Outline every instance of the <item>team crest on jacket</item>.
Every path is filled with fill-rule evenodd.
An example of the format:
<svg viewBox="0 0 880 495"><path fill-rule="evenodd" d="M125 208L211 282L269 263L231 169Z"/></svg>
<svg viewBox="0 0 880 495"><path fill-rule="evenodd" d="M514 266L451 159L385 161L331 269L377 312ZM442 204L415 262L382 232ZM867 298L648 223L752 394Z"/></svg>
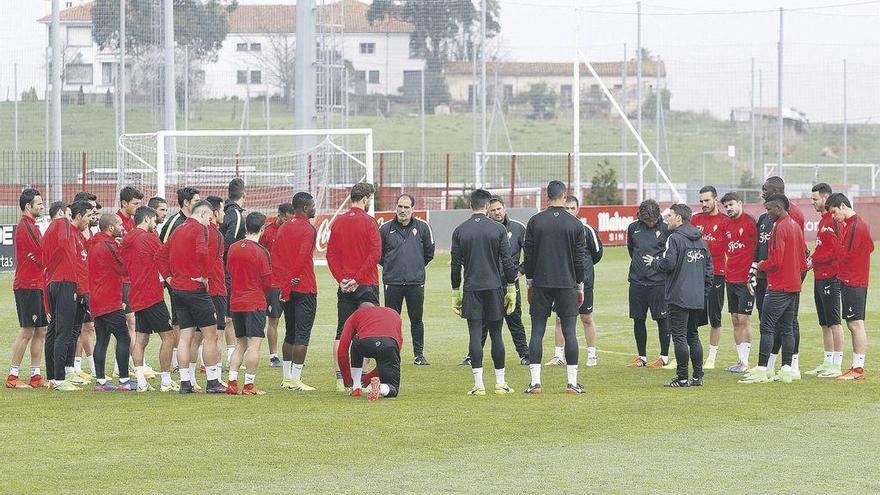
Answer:
<svg viewBox="0 0 880 495"><path fill-rule="evenodd" d="M555 212L553 213L554 217L558 217L559 215L559 213L557 212Z"/></svg>
<svg viewBox="0 0 880 495"><path fill-rule="evenodd" d="M240 247L244 248L245 246L246 248L246 244L245 242L241 242L240 245Z"/></svg>
<svg viewBox="0 0 880 495"><path fill-rule="evenodd" d="M658 239L661 233L658 229L656 232L655 230L655 235Z"/></svg>
<svg viewBox="0 0 880 495"><path fill-rule="evenodd" d="M511 239L512 237L512 232L508 232L507 235L508 239Z"/></svg>

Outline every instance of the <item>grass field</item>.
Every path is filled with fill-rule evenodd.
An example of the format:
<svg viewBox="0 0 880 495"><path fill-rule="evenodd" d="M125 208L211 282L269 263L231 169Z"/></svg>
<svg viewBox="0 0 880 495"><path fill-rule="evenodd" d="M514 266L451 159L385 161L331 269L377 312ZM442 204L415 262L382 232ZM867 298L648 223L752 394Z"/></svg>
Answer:
<svg viewBox="0 0 880 495"><path fill-rule="evenodd" d="M326 268L319 268L319 314L303 379L319 388L315 393L299 394L279 390L280 371L261 367L256 383L270 392L260 398L138 394L54 393L44 390L26 391L0 390L0 455L5 465L0 477L0 493L441 493L880 493L880 375L874 373L877 351L869 352L867 382L839 383L807 377L790 385L737 385L737 377L721 370L707 371L704 388L675 390L660 387L673 376L669 370L626 369L634 348L626 306L626 250L610 247L597 269L596 316L600 366L580 371L587 395L564 395L565 369L544 368L544 395L466 397L472 382L470 370L456 365L466 352L466 327L449 309L448 256L438 256L429 267L426 309L426 354L433 366L416 369L404 361L401 397L372 403L334 393L330 348L335 322L335 292ZM808 370L821 361L821 340L811 297L801 298L801 369ZM16 324L10 276L0 277L0 362L5 373ZM508 336L508 382L519 391L528 384L528 370L518 364ZM871 342L878 342L880 290L869 292L867 325ZM727 315L719 362L725 367L736 359ZM552 354L552 331L545 338L545 358ZM648 354L657 354L657 340L651 331ZM880 257L874 256L874 273L880 273ZM844 365L851 360L848 337ZM492 374L487 369L486 384L492 386ZM811 280L804 289L812 295Z"/></svg>

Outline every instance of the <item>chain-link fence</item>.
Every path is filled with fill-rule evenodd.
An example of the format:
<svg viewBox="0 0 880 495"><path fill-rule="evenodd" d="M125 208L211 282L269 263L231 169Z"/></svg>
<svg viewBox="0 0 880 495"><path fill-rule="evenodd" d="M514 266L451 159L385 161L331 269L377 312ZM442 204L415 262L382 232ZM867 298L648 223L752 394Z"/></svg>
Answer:
<svg viewBox="0 0 880 495"><path fill-rule="evenodd" d="M751 1L719 9L681 0L660 5L616 2L596 6L573 0L337 0L237 0L64 0L59 2L57 56L51 51L51 2L0 2L0 158L3 168L3 209L16 206L16 191L26 184L43 184L48 198L69 197L83 186L99 188L99 177L118 189L127 178L117 145L120 134L170 129L214 129L373 128L375 141L375 179L384 192L379 206L389 206L395 192L417 190L431 208L460 207L463 194L477 186L487 187L520 206L540 201L540 187L551 179L562 179L588 201L636 201L641 196L693 200L699 187L710 182L720 189L756 190L765 176L783 171L793 196L804 196L813 182L823 180L853 195L875 195L879 161L880 61L876 35L878 1L804 7L798 2L782 2L784 10ZM60 112L54 112L51 65L59 63ZM52 136L56 124L60 130L60 148ZM639 163L647 164L640 180Z"/></svg>

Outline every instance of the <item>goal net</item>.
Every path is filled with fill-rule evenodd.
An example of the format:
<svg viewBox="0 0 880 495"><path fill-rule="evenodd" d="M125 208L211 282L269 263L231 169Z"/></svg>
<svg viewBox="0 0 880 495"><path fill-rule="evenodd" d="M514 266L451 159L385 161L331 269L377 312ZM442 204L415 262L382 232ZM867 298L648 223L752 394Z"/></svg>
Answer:
<svg viewBox="0 0 880 495"><path fill-rule="evenodd" d="M146 194L164 196L173 206L178 188L188 186L198 188L202 198L212 195L226 198L228 182L235 177L243 178L246 186L245 208L272 215L281 203L290 202L295 192L307 191L314 196L318 215L333 217L346 207L351 185L362 181L373 182L372 129L316 129L312 130L228 130L162 131L154 133L123 134L119 140L120 156L129 184L141 188Z"/></svg>

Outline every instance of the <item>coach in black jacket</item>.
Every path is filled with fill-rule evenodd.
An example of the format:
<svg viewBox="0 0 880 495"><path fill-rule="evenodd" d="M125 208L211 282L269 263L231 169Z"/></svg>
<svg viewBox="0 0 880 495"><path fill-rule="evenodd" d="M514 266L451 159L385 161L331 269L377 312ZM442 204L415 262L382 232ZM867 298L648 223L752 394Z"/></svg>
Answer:
<svg viewBox="0 0 880 495"><path fill-rule="evenodd" d="M431 229L427 223L413 216L415 201L410 194L401 194L396 201L396 215L393 220L385 223L379 229L382 245L382 255L380 261L383 271L383 282L385 290L385 306L401 312L405 300L410 322L414 356L414 365L430 365L424 356L424 330L423 319L425 272L425 267L434 258L435 246Z"/></svg>
<svg viewBox="0 0 880 495"><path fill-rule="evenodd" d="M577 383L578 345L576 339L576 323L583 297L583 281L586 265L586 239L584 226L578 219L565 210L566 185L558 181L551 181L546 188L550 207L534 216L528 222L524 247L525 258L523 266L529 287L529 297L532 328L529 346L531 382L525 393L541 393L540 375L541 371L542 344L547 322L554 304L557 315L560 319L565 343L565 355L568 373L567 393L583 393L583 388Z"/></svg>
<svg viewBox="0 0 880 495"><path fill-rule="evenodd" d="M700 231L690 225L691 211L689 206L682 204L674 204L666 220L672 232L667 240L665 253L659 257L644 254L643 259L644 265L656 271L667 274L665 285L665 298L669 309L670 327L674 344L677 364L677 377L665 386L672 387L703 386L703 373L702 366L703 352L698 332L699 321L704 315L707 291L713 279L713 268L711 255ZM693 379L688 383L688 356L693 366Z"/></svg>

